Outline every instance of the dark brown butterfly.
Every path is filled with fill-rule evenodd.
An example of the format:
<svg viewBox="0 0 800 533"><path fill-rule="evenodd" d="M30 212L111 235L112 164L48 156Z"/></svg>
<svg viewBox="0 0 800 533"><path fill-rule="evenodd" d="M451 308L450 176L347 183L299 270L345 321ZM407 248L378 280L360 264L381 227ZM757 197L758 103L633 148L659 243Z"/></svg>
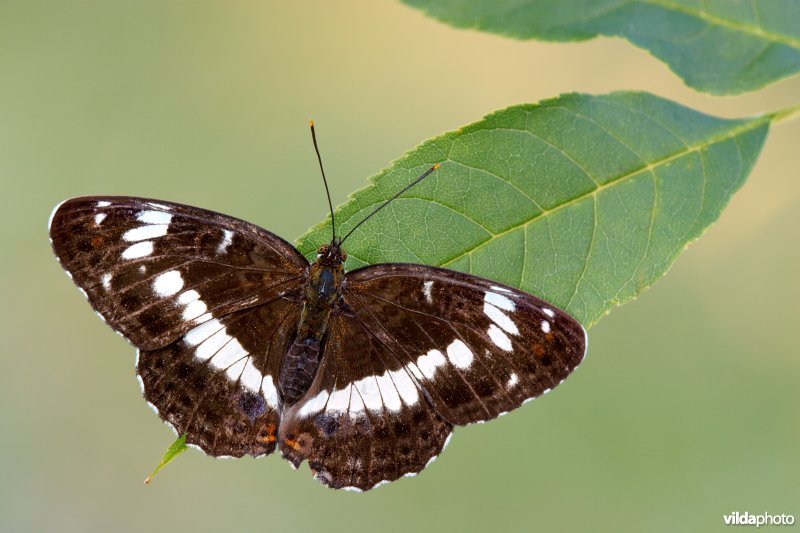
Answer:
<svg viewBox="0 0 800 533"><path fill-rule="evenodd" d="M417 264L379 264L344 273L345 253L335 233L330 244L322 246L313 265L285 240L250 223L217 213L170 202L132 197L85 197L70 199L55 208L50 221L50 238L57 258L100 317L138 349L137 370L146 401L189 443L215 457L271 454L276 448L295 467L307 459L316 479L331 487L364 490L421 471L445 448L455 426L493 419L556 387L580 363L586 351L586 333L577 321L544 301L516 289L464 273ZM394 196L430 174L436 165Z"/></svg>

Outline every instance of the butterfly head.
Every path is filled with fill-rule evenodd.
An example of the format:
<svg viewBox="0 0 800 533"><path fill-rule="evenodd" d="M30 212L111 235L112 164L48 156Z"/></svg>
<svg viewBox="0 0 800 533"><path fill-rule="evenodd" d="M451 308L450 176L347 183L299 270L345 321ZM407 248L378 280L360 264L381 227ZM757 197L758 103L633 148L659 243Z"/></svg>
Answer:
<svg viewBox="0 0 800 533"><path fill-rule="evenodd" d="M347 260L347 253L341 248L339 239L333 239L331 243L321 245L317 251L317 262L327 266L336 266L341 265Z"/></svg>

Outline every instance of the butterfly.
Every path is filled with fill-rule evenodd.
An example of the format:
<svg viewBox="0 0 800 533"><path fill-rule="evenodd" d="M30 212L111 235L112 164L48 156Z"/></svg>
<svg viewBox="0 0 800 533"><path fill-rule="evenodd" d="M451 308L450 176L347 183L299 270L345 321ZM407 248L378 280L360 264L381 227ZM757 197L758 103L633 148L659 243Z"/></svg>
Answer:
<svg viewBox="0 0 800 533"><path fill-rule="evenodd" d="M48 228L56 257L101 319L137 348L137 375L146 401L187 443L214 457L264 456L277 450L295 469L306 460L316 479L330 487L361 491L420 472L440 454L452 436L454 427L496 418L559 385L583 359L587 346L586 331L573 317L540 299L506 285L457 271L416 264L375 264L345 273L343 241L387 200L341 239L337 237L329 195L333 236L331 242L320 247L312 264L288 242L258 226L230 216L177 203L136 197L94 196L68 199L53 210ZM392 197L390 201L437 169L437 164ZM312 122L313 144L322 167Z"/></svg>

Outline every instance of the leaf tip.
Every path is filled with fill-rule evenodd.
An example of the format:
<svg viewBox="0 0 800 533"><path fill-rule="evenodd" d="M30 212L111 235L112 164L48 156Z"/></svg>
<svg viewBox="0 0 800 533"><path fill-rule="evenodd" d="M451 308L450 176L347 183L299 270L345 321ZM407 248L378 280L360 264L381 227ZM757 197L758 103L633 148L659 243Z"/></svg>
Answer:
<svg viewBox="0 0 800 533"><path fill-rule="evenodd" d="M153 471L144 481L144 485L149 485L152 480L159 471L171 461L187 449L186 438L186 434L182 434L171 444L164 454L160 462Z"/></svg>

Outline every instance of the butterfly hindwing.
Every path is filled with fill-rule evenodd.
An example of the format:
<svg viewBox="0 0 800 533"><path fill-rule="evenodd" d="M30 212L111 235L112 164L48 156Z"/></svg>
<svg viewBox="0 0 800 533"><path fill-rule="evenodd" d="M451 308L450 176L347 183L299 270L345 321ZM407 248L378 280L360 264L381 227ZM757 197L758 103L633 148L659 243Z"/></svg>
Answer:
<svg viewBox="0 0 800 533"><path fill-rule="evenodd" d="M348 273L345 300L357 319L390 350L426 393L439 415L454 425L462 425L490 419L509 411L557 386L582 361L586 348L586 334L580 324L566 313L527 293L474 276L440 268L405 264L381 264L367 267Z"/></svg>
<svg viewBox="0 0 800 533"><path fill-rule="evenodd" d="M219 319L212 319L190 330L178 340L158 350L140 352L137 367L145 397L163 419L172 425L178 434L187 434L187 443L196 445L211 456L265 455L274 451L280 418L280 405L277 379L288 340L293 337L302 305L301 299L287 297L229 314Z"/></svg>
<svg viewBox="0 0 800 533"><path fill-rule="evenodd" d="M331 487L366 490L406 475L416 474L424 468L442 451L452 433L452 425L438 415L412 377L386 346L352 315L338 313L332 318L323 360L312 385L304 397L285 412L280 428L279 441L282 455L296 467L306 459L317 480Z"/></svg>
<svg viewBox="0 0 800 533"><path fill-rule="evenodd" d="M307 262L296 249L275 235L241 220L201 209L163 201L129 197L84 197L68 200L57 207L52 214L49 228L53 249L61 264L86 296L92 306L107 323L140 349L152 350L164 347L197 325L241 309L252 307L299 288Z"/></svg>

